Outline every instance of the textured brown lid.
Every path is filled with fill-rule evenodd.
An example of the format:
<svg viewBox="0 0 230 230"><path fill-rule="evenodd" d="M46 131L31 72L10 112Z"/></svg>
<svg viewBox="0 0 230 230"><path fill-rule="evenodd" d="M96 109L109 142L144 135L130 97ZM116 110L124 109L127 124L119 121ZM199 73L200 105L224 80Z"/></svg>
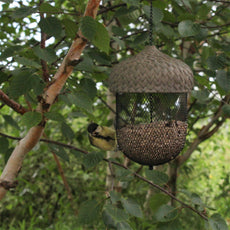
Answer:
<svg viewBox="0 0 230 230"><path fill-rule="evenodd" d="M183 62L177 59L171 57L161 52L154 46L146 46L145 49L136 55L129 58L114 66L112 69L109 79L109 87L112 92L117 93L133 92L140 93L146 92L147 93L152 93L159 92L164 93L169 92L167 93L189 92L193 87L193 74L189 66Z"/></svg>

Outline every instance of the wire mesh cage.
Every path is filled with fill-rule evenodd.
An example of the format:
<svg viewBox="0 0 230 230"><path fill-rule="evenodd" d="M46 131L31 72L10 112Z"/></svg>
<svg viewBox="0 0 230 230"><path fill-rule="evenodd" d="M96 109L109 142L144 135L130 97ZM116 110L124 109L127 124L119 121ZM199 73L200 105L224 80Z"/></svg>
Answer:
<svg viewBox="0 0 230 230"><path fill-rule="evenodd" d="M128 157L132 160L141 164L151 166L165 163L173 159L180 153L184 146L187 130L187 124L186 120L187 114L187 93L193 88L193 75L191 69L183 62L177 59L171 57L161 52L154 46L147 46L145 49L136 55L121 62L113 67L109 80L109 85L110 91L116 94L116 130L118 145L119 149Z"/></svg>
<svg viewBox="0 0 230 230"><path fill-rule="evenodd" d="M158 165L169 161L175 158L180 153L184 146L187 129L186 114L187 116L186 107L187 103L186 102L187 95L184 93L124 93L116 95L116 112L117 110L116 122L117 140L119 149L129 158L134 161L144 165Z"/></svg>

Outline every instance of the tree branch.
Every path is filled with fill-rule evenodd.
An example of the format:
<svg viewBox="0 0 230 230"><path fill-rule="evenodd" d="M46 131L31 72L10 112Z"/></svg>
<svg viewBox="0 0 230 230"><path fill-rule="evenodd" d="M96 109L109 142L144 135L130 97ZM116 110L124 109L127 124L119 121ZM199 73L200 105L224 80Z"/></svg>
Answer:
<svg viewBox="0 0 230 230"><path fill-rule="evenodd" d="M50 107L54 102L57 96L65 84L66 81L72 72L74 67L69 63L71 63L80 59L80 56L86 45L87 41L82 35L81 31L79 31L61 65L55 75L51 83L47 87L37 108L37 111L43 114L45 112L49 111ZM0 180L0 200L4 197L7 191L2 185L1 187L2 182L13 183L22 165L23 160L26 155L37 143L40 139L44 131L46 121L44 117L42 124L37 126L32 127L24 138L20 140L11 155L1 175ZM96 17L100 2L100 0L89 0L85 11L84 16Z"/></svg>
<svg viewBox="0 0 230 230"><path fill-rule="evenodd" d="M124 6L128 5L126 3L123 3L109 7L106 8L106 7L103 8L98 11L98 15L105 13L109 11L113 11L114 9Z"/></svg>
<svg viewBox="0 0 230 230"><path fill-rule="evenodd" d="M57 156L53 151L52 154L57 165L59 173L61 177L65 188L67 192L67 196L69 200L70 202L71 200L71 206L72 204L73 198L72 194L71 189L68 183L63 170L60 162Z"/></svg>
<svg viewBox="0 0 230 230"><path fill-rule="evenodd" d="M43 78L45 82L49 82L49 73L47 63L46 61L41 59L41 63L43 75ZM40 45L41 49L44 49L46 46L47 34L43 32L41 32L41 40ZM40 20L44 19L45 17L44 18L44 13L40 12ZM39 5L40 6L44 1L45 0L40 0Z"/></svg>
<svg viewBox="0 0 230 230"><path fill-rule="evenodd" d="M216 133L225 121L226 119L222 117L222 112L222 108L224 104L229 103L230 99L230 95L227 95L222 101L219 107L214 115L207 125L203 126L200 130L198 134L196 139L192 142L186 152L182 155L176 158L176 162L177 161L179 166L181 165L190 158L191 154L195 151L200 143L206 140ZM222 118L220 122L219 119L221 118ZM212 129L213 125L215 125L214 128L213 127Z"/></svg>
<svg viewBox="0 0 230 230"><path fill-rule="evenodd" d="M128 166L125 165L105 158L103 160L109 164L111 167L111 164L121 167L127 170L131 171L134 176L145 182L149 184L153 187L159 190L169 196L174 200L178 202L184 207L189 209L201 216L203 219L208 220L207 216L197 210L189 205L185 203L176 197L171 193L165 189L149 180L142 176L137 172L132 172ZM88 152L84 150L77 148L74 146L63 143L56 141L45 139L40 139L41 142L53 143L54 144L65 147L67 148L76 150L86 155L88 154ZM0 131L0 135L6 137L16 140L19 140L20 138L13 137L2 133ZM112 173L111 173L112 175L114 174Z"/></svg>
<svg viewBox="0 0 230 230"><path fill-rule="evenodd" d="M15 111L18 113L23 114L28 111L26 110L28 109L26 109L21 105L16 102L8 97L1 89L0 91L0 100L4 102L4 103L10 107Z"/></svg>

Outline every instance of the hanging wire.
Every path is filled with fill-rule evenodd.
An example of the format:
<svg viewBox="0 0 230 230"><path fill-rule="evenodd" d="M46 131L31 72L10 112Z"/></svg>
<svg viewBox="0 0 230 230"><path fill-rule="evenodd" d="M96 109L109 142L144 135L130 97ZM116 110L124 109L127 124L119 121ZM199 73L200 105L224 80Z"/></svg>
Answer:
<svg viewBox="0 0 230 230"><path fill-rule="evenodd" d="M152 0L150 0L150 11L149 26L149 45L152 46L153 44L153 40L152 36L153 32L152 30L153 24L153 11Z"/></svg>
<svg viewBox="0 0 230 230"><path fill-rule="evenodd" d="M152 10L153 12L152 7L153 9L152 4L152 0L150 0L150 11L149 26L149 45L152 46L153 44L152 45L153 41L151 40L153 40L152 36L153 32L152 33L153 21L152 17L153 19ZM153 112L153 99L151 94L150 97L150 121L152 124L153 120L153 116L152 118Z"/></svg>
<svg viewBox="0 0 230 230"><path fill-rule="evenodd" d="M152 37L153 33L152 29L153 25L153 11L152 0L150 0L150 11L149 26L149 45L152 46L153 44L153 35ZM153 111L153 107L152 94L150 97L150 114L151 124L153 120L152 121L153 117L152 119L153 112L152 109ZM153 165L150 165L149 168L149 170L153 170Z"/></svg>

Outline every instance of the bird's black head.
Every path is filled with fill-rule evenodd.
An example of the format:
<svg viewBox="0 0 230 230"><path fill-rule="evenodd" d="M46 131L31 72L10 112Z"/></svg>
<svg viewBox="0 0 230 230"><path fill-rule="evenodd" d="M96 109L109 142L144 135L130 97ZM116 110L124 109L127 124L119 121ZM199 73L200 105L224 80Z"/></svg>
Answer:
<svg viewBox="0 0 230 230"><path fill-rule="evenodd" d="M89 124L87 129L89 133L92 133L97 129L98 125L99 124L94 123L90 123L92 124Z"/></svg>

